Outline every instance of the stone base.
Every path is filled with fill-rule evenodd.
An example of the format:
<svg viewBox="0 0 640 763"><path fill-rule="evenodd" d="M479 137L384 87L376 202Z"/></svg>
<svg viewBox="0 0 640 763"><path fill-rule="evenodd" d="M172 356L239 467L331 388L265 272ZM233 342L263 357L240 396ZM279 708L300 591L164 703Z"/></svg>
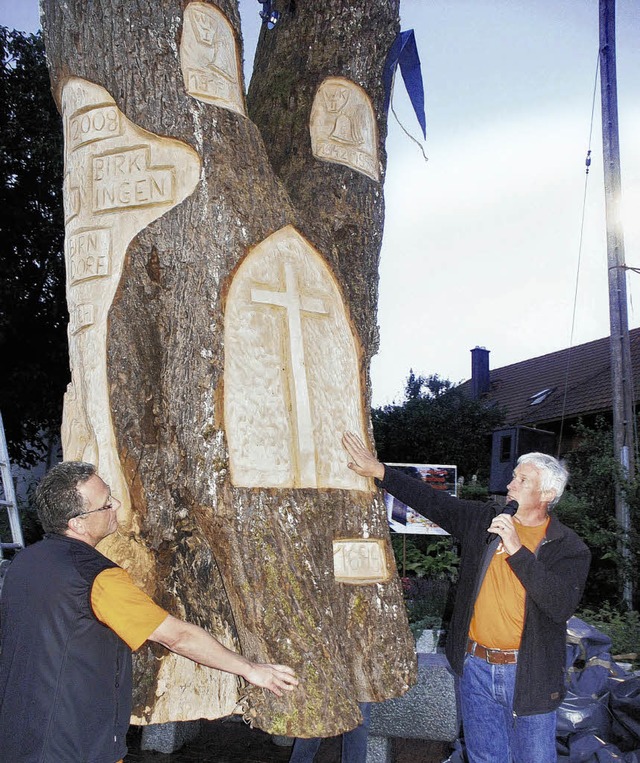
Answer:
<svg viewBox="0 0 640 763"><path fill-rule="evenodd" d="M152 724L143 727L140 748L144 750L150 750L165 753L172 753L178 750L185 744L193 740L199 735L201 728L200 720L173 722L161 724Z"/></svg>
<svg viewBox="0 0 640 763"><path fill-rule="evenodd" d="M372 708L367 751L367 763L392 763L392 737L423 739L437 741L452 742L458 737L459 727L453 675L450 670L446 657L442 654L426 654L418 653L418 681L405 695L399 698L374 704Z"/></svg>
<svg viewBox="0 0 640 763"><path fill-rule="evenodd" d="M292 747L296 739L293 737L278 735L273 735L272 740L277 746L284 747Z"/></svg>

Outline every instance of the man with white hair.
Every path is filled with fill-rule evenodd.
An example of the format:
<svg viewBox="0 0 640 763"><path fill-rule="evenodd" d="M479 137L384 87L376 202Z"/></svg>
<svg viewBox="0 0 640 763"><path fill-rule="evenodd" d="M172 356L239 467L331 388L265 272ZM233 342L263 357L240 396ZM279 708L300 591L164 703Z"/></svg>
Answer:
<svg viewBox="0 0 640 763"><path fill-rule="evenodd" d="M454 673L459 676L460 702L466 752L470 763L556 763L556 710L565 696L566 622L573 614L581 598L590 563L590 551L579 537L549 512L560 499L569 476L566 468L556 459L540 452L521 455L507 489L507 505L514 514L504 513L498 504L458 499L414 479L378 461L355 434L345 433L342 442L350 457L348 466L361 476L373 477L379 486L456 537L462 545L456 599L447 638L446 653Z"/></svg>

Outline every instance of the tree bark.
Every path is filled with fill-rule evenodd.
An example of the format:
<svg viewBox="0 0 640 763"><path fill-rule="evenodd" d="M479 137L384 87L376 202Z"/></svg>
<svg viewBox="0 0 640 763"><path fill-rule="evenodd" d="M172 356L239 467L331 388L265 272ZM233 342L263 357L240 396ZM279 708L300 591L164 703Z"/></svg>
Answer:
<svg viewBox="0 0 640 763"><path fill-rule="evenodd" d="M335 735L359 723L358 701L378 701L402 694L415 679L415 657L390 544L385 508L373 484L350 484L345 455L332 459L336 469L282 482L240 477L242 448L264 434L267 449L285 427L251 404L261 394L268 405L279 389L291 404L302 374L311 375L331 344L309 348L310 324L303 323L304 362L268 383L266 376L246 385L246 400L237 399L238 382L233 367L236 295L244 273L259 272L261 246L272 259L298 257L316 280L335 280L311 310L324 318L329 291L343 307L355 350L357 382L344 390L369 434L369 360L377 348L377 268L383 224L382 183L349 167L313 158L308 123L315 93L326 76L353 80L371 98L383 173L385 121L381 75L386 53L398 30L398 0L378 3L335 0L321 4L290 3L274 31L263 27L249 102L252 117L188 94L180 60L183 36L196 26L206 47L211 8L221 10L239 41L239 13L235 2L189 4L175 0L104 0L97 2L43 0L45 38L54 94L65 119L68 295L72 317L69 333L73 382L65 401L65 457L92 460L124 505L120 531L100 548L130 571L138 583L171 613L197 623L252 659L291 664L301 679L301 687L281 699L256 688L243 689L243 709L256 725L271 733L299 736ZM146 646L138 653L134 720L151 723L228 715L237 701L236 681ZM376 541L389 572L378 580L337 580L334 570L335 541ZM268 283L251 291L251 325L265 315L279 327L282 311L259 303ZM339 402L335 379L321 401L317 383L307 379L310 411ZM111 236L111 265L102 269L86 256L86 247L107 248ZM105 367L104 406L98 391L102 359ZM300 410L289 415L301 443ZM236 417L252 436L237 441ZM113 253L121 246L121 266Z"/></svg>

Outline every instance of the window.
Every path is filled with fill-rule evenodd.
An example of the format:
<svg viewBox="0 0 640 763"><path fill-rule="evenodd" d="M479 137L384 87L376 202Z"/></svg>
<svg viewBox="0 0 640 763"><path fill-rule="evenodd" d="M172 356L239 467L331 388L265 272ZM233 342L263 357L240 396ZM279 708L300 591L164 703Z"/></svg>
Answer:
<svg viewBox="0 0 640 763"><path fill-rule="evenodd" d="M511 455L512 435L506 435L501 437L500 446L500 462L509 462L511 459Z"/></svg>
<svg viewBox="0 0 640 763"><path fill-rule="evenodd" d="M541 403L549 397L558 387L552 387L550 388L546 388L536 393L529 398L530 401L530 405L536 405Z"/></svg>

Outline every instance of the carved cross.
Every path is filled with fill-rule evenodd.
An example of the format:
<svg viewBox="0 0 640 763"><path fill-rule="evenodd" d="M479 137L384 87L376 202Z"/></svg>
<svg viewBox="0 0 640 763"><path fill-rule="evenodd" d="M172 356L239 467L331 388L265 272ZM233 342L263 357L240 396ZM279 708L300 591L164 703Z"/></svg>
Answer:
<svg viewBox="0 0 640 763"><path fill-rule="evenodd" d="M291 377L295 406L298 449L299 473L303 486L316 487L315 446L313 436L313 426L305 364L305 358L302 329L302 312L321 314L327 315L327 310L321 300L301 294L291 262L285 262L285 291L281 292L258 289L251 289L251 298L253 302L273 305L284 308L287 312L289 336Z"/></svg>

